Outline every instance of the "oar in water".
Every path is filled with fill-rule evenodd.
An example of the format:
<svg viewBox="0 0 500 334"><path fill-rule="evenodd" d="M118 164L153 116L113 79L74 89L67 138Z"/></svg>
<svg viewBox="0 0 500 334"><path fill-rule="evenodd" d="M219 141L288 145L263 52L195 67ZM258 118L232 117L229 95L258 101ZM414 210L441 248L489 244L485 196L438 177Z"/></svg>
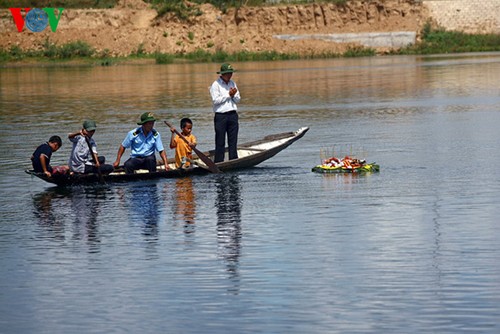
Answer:
<svg viewBox="0 0 500 334"><path fill-rule="evenodd" d="M200 159L205 163L208 168L209 171L213 173L221 173L221 172L214 162L202 152L197 149L198 148L194 147L192 148ZM183 140L189 145L190 143L187 139L170 124L166 121L163 122L170 128L175 130L173 131Z"/></svg>
<svg viewBox="0 0 500 334"><path fill-rule="evenodd" d="M100 171L100 165L99 167L97 166L98 162L97 155L93 152L89 137L85 135L84 136L84 137L89 149L89 153L91 154L92 158L92 159L96 165L97 172L99 177L99 182L101 183L105 183L102 173L101 169Z"/></svg>

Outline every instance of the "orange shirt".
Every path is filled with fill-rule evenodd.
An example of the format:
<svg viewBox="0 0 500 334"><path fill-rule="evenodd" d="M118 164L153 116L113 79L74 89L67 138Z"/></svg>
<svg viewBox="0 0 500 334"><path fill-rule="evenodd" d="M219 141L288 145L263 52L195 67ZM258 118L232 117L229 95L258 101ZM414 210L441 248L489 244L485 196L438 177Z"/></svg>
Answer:
<svg viewBox="0 0 500 334"><path fill-rule="evenodd" d="M192 159L192 149L183 139L178 136L177 135L174 139L175 144L176 142L175 155L176 167L178 168L182 165L181 161L182 157L186 157L190 159ZM192 134L191 134L187 136L184 136L188 141L192 143L196 143L196 137ZM191 164L188 162L186 162L185 166L189 166Z"/></svg>

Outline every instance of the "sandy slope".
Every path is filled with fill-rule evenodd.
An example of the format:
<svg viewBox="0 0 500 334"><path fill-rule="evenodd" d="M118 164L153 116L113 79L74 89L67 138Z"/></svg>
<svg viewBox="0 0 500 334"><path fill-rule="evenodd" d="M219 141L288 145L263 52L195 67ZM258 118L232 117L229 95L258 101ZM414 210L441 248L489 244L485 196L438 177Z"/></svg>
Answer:
<svg viewBox="0 0 500 334"><path fill-rule="evenodd" d="M147 52L181 53L194 51L199 48L211 51L222 50L229 52L245 50L253 52L269 50L288 53L293 52L304 54L325 52L342 52L349 46L342 44L317 40L283 41L272 37L278 34L309 34L405 31L419 31L427 19L427 12L419 2L408 0L384 0L365 2L350 2L343 8L331 4L289 5L266 7L231 9L224 13L209 4L200 6L203 15L194 17L187 22L183 22L172 16L158 17L156 11L140 0L121 0L116 8L110 9L88 9L84 10L64 9L56 32L52 32L49 27L38 33L34 33L25 28L20 34L17 30L9 10L1 10L0 15L0 47L7 48L15 44L24 49L37 49L47 40L59 44L82 39L100 51L106 50L113 55L127 55L140 48Z"/></svg>

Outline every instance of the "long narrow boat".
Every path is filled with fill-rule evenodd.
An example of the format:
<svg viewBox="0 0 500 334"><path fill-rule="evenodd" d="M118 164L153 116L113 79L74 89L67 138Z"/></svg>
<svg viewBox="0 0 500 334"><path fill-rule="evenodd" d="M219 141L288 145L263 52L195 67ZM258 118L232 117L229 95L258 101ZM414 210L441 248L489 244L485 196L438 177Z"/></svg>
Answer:
<svg viewBox="0 0 500 334"><path fill-rule="evenodd" d="M149 172L145 170L139 170L132 174L126 174L123 167L116 168L112 173L100 176L97 174L68 174L62 175L58 174L48 177L43 173L37 173L32 170L26 170L25 172L44 181L55 184L59 186L66 186L78 184L106 183L165 178L174 178L185 177L191 175L202 175L210 173L207 167L200 158L194 155L192 161L192 167L175 169L175 160L172 158L168 160L169 170L165 170L165 166L158 166L157 172ZM304 126L296 131L276 134L267 136L260 140L245 143L238 146L238 159L224 161L216 164L219 170L223 172L242 169L253 167L274 156L305 135L309 128ZM202 152L213 161L215 151ZM226 147L226 160L228 151Z"/></svg>

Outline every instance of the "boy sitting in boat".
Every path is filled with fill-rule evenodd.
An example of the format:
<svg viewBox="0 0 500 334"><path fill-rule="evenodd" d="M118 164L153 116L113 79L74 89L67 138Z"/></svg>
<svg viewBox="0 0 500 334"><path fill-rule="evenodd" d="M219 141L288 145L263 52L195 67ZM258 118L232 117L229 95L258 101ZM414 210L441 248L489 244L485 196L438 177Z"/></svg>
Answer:
<svg viewBox="0 0 500 334"><path fill-rule="evenodd" d="M189 144L181 138L175 134L176 129L172 126L170 129L172 133L170 143L170 148L175 150L175 156L176 168L186 168L190 167L191 162L192 158L192 149L196 146L197 142L196 137L192 134L192 130L193 122L188 118L184 118L180 120L181 133L187 140Z"/></svg>
<svg viewBox="0 0 500 334"><path fill-rule="evenodd" d="M62 145L62 141L60 137L56 135L49 137L49 141L43 144L39 145L31 157L32 163L33 168L35 172L40 173L44 173L47 177L51 177L53 173L54 174L65 174L68 170L68 166L50 166L50 160L53 152L56 152Z"/></svg>

